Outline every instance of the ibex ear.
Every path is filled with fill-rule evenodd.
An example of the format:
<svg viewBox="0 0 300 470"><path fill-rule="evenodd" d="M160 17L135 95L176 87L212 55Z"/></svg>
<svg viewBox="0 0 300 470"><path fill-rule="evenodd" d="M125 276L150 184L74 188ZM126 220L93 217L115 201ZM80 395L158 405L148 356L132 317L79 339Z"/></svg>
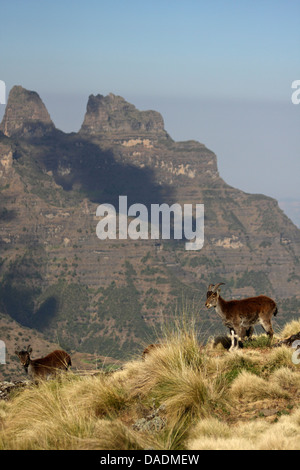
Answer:
<svg viewBox="0 0 300 470"><path fill-rule="evenodd" d="M32 349L30 345L27 347L27 351L30 355L32 353Z"/></svg>

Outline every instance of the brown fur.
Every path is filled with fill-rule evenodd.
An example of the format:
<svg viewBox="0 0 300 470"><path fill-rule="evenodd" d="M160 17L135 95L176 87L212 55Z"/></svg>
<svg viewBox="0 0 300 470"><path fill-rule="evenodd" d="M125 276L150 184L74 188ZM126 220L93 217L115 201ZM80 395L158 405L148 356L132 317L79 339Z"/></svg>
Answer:
<svg viewBox="0 0 300 470"><path fill-rule="evenodd" d="M31 359L30 356L32 349L29 345L26 351L15 351L21 362L26 372L31 374L34 379L39 378L47 378L56 375L58 371L67 370L72 365L71 358L68 353L62 350L56 350L50 353L46 356L42 358L35 359Z"/></svg>
<svg viewBox="0 0 300 470"><path fill-rule="evenodd" d="M240 300L231 300L227 301L222 298L220 294L220 289L213 289L212 285L210 285L205 306L208 308L214 307L226 326L231 330L233 342L233 336L239 337L242 339L252 333L254 324L260 323L268 335L272 339L274 334L271 321L272 316L277 314L277 306L274 300L268 297L263 295L256 297L252 297ZM232 348L234 345L232 342Z"/></svg>
<svg viewBox="0 0 300 470"><path fill-rule="evenodd" d="M293 342L298 341L300 340L300 330L298 333L294 334L287 338L281 341L280 341L273 346L274 347L278 347L282 345L292 346ZM298 347L297 350L299 347L298 345Z"/></svg>
<svg viewBox="0 0 300 470"><path fill-rule="evenodd" d="M142 358L145 359L146 356L154 350L152 349L155 349L161 347L161 344L157 343L158 344L151 344L147 346L144 350L142 354Z"/></svg>

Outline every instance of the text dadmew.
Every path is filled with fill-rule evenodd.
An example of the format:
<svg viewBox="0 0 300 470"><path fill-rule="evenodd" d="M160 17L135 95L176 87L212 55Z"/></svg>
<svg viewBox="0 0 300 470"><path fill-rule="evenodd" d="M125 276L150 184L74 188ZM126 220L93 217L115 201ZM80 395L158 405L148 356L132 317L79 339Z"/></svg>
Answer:
<svg viewBox="0 0 300 470"><path fill-rule="evenodd" d="M121 465L126 466L129 468L133 467L135 463L136 464L140 465L144 463L144 465L153 465L157 464L162 465L199 465L199 461L200 455L198 454L165 454L144 454L143 463L141 458L136 458L140 456L138 454L132 457L128 456L115 456L108 453L107 456L101 457L99 461L100 465Z"/></svg>
<svg viewBox="0 0 300 470"><path fill-rule="evenodd" d="M193 217L193 204L184 204L183 209L179 203L175 203L170 206L166 204L151 204L150 215L150 227L148 210L145 205L137 203L127 207L127 196L119 196L119 203L118 218L116 210L112 204L102 204L97 207L96 216L103 218L98 222L96 229L96 233L99 239L103 240L108 239L130 239L134 240L141 239L163 239L168 240L172 239L179 240L184 239L189 241L185 243L185 250L200 250L204 244L204 204L195 204L195 216ZM130 220L128 224L128 217Z"/></svg>

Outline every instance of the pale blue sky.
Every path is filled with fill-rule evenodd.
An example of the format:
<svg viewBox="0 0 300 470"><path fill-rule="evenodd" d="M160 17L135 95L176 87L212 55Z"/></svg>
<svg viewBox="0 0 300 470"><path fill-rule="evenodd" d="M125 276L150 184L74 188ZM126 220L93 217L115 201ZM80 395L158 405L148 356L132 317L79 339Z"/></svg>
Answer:
<svg viewBox="0 0 300 470"><path fill-rule="evenodd" d="M121 0L51 0L0 0L0 79L5 81L8 93L12 85L19 84L40 94L57 126L65 131L78 130L82 121L89 93L106 95L110 92L121 95L141 109L156 109L163 114L166 129L175 140L195 139L204 143L217 154L220 174L227 182L248 192L261 192L279 199L290 198L300 199L300 141L299 137L300 107L291 103L291 82L300 78L300 0L292 0ZM0 117L5 107L0 104Z"/></svg>
<svg viewBox="0 0 300 470"><path fill-rule="evenodd" d="M213 97L245 98L245 93L249 97L284 100L288 94L286 82L290 83L295 77L296 62L299 58L300 30L299 26L300 4L299 0L148 0L71 0L50 1L30 0L0 1L1 15L1 62L7 83L15 83L17 78L22 79L24 86L39 88L40 92L48 91L84 93L98 92L100 86L105 93L114 92L169 96Z"/></svg>

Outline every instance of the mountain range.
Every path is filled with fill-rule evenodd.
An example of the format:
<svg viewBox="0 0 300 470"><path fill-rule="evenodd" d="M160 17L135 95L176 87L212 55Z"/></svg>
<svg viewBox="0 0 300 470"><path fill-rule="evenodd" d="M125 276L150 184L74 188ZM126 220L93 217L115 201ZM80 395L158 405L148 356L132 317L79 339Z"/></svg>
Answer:
<svg viewBox="0 0 300 470"><path fill-rule="evenodd" d="M121 97L113 94L89 96L83 124L78 133L65 133L57 129L39 95L20 86L14 86L10 92L0 130L0 338L6 342L11 350L18 344L43 338L41 349L54 343L76 353L121 359L140 351L146 342L153 340L156 332L173 321L175 316L193 312L199 333L208 336L223 328L215 312L205 310L204 305L207 287L211 283L226 282L223 290L225 298L265 294L272 296L279 304L278 327L298 315L300 304L300 231L279 207L277 201L265 195L249 194L228 185L219 175L216 154L197 141L175 142L165 129L163 118L157 111L141 111ZM182 240L99 240L96 234L98 204L108 203L118 207L119 195L127 195L128 204L141 203L148 207L152 204L205 204L205 243L201 251L186 251ZM10 373L18 374L15 358L11 358ZM9 324L13 325L7 338Z"/></svg>

